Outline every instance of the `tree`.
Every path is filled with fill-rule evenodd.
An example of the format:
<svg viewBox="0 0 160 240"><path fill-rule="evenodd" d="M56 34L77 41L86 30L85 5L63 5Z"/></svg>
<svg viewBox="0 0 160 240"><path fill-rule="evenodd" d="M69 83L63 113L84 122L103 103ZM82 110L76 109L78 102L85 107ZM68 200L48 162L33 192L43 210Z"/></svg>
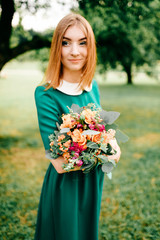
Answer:
<svg viewBox="0 0 160 240"><path fill-rule="evenodd" d="M16 46L11 46L10 41L12 34L12 22L13 16L16 10L16 8L20 9L21 8L29 10L27 11L32 11L34 14L40 7L45 7L45 8L49 6L46 0L46 4L42 4L38 3L38 0L36 0L30 4L30 1L26 0L21 1L15 0L0 0L1 13L0 20L0 34L1 32L0 41L0 71L7 62L21 54L26 52L30 50L43 48L44 47L50 47L50 40L48 40L48 36L44 36L34 32L35 31L31 31L20 37L18 42ZM26 37L28 36L29 33L31 37ZM23 30L22 26L21 25L21 30Z"/></svg>
<svg viewBox="0 0 160 240"><path fill-rule="evenodd" d="M159 0L109 0L105 1L101 0L79 0L79 7L82 14L88 19L92 26L95 33L97 43L99 64L104 72L109 67L116 68L120 64L123 68L127 75L128 83L131 84L132 82L132 66L141 66L146 63L151 66L160 58L160 50L159 46L160 34L159 28L160 24L160 7Z"/></svg>

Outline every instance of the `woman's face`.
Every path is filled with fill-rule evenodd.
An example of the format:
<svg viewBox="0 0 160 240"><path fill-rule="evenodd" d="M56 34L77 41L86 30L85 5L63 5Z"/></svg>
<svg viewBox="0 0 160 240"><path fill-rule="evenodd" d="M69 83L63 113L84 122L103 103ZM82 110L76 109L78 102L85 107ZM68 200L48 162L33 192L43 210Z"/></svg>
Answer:
<svg viewBox="0 0 160 240"><path fill-rule="evenodd" d="M79 27L75 25L76 26L72 26L67 29L63 37L62 46L62 48L61 61L63 65L63 74L66 71L72 72L77 71L81 72L82 69L86 62L87 56L87 39L83 31Z"/></svg>

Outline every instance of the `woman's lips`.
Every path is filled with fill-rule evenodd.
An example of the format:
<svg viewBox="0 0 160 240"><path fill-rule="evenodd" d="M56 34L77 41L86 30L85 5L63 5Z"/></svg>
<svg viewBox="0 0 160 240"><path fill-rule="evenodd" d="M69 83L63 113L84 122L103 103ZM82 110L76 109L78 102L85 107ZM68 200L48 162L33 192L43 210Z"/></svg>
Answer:
<svg viewBox="0 0 160 240"><path fill-rule="evenodd" d="M69 59L70 62L77 63L81 61L81 59Z"/></svg>

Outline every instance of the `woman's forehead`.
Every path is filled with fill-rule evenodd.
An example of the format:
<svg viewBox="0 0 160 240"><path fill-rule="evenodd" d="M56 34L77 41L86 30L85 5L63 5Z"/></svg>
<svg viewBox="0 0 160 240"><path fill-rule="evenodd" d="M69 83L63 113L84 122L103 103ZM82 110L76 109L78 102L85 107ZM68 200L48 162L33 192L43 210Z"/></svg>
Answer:
<svg viewBox="0 0 160 240"><path fill-rule="evenodd" d="M74 26L69 26L67 30L65 32L63 38L64 38L73 39L71 38L83 39L87 37L85 33L83 28L81 27L83 26L77 25L72 25Z"/></svg>

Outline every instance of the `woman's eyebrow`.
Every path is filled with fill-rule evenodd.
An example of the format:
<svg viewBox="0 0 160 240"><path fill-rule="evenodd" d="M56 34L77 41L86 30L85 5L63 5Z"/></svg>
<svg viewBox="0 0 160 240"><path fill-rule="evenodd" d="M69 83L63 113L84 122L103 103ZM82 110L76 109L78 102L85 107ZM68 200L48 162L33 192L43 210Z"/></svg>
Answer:
<svg viewBox="0 0 160 240"><path fill-rule="evenodd" d="M63 39L66 39L70 41L73 40L69 38L64 36ZM78 40L80 41L88 39L85 37L80 39Z"/></svg>

